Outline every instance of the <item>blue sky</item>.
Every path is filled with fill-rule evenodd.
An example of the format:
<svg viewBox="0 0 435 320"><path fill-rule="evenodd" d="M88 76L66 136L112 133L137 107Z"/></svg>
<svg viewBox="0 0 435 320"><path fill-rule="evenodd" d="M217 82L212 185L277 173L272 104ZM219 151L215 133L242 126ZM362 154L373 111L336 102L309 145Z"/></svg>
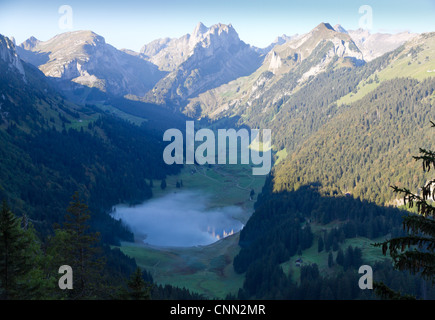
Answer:
<svg viewBox="0 0 435 320"><path fill-rule="evenodd" d="M160 37L178 37L191 32L200 20L207 26L220 22L227 24L231 22L242 40L257 47L265 47L278 36L284 34L306 33L321 22L328 22L334 25L339 23L348 29L357 29L360 25L360 20L363 14L359 14L359 8L364 5L370 5L373 13L373 23L372 32L396 33L401 31L422 32L435 31L435 0L377 0L373 1L363 0L295 1L273 0L266 1L252 0L222 0L218 1L198 0L156 0L133 1L129 0L117 1L94 1L50 0L39 3L35 1L23 0L0 0L0 33L10 37L14 36L18 44L32 35L41 40L47 40L55 35L66 31L79 30L91 30L105 37L106 41L118 48L127 48L138 51L142 45ZM61 29L58 22L62 15L58 13L60 5L69 5L72 9L72 29Z"/></svg>

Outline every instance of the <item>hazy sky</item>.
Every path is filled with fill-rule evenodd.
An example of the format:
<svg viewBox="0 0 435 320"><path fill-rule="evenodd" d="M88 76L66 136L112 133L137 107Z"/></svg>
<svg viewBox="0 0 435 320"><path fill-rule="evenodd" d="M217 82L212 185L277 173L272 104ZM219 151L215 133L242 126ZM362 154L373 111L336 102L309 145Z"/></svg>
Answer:
<svg viewBox="0 0 435 320"><path fill-rule="evenodd" d="M221 0L217 1L197 0L186 0L98 1L49 0L44 2L25 0L0 0L0 33L10 37L14 36L18 44L32 35L41 40L47 40L57 34L73 30L91 30L105 37L106 41L118 48L127 48L138 51L142 45L160 37L178 37L191 32L200 20L207 26L220 22L225 24L232 23L242 40L257 47L265 47L279 35L285 34L290 35L307 32L321 22L328 22L334 25L339 23L348 29L358 29L361 16L358 9L365 4L371 6L373 14L373 25L372 32L383 32L394 33L402 31L420 32L435 31L435 0L339 0L313 0L294 1L274 0L263 1L255 0ZM58 24L61 16L58 12L61 5L69 5L72 9L72 29L61 29Z"/></svg>

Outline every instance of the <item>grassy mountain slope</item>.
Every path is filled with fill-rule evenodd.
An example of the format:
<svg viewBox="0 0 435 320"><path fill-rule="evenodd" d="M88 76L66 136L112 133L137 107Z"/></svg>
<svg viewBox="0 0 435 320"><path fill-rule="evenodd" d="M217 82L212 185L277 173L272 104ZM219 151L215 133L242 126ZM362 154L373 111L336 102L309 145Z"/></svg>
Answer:
<svg viewBox="0 0 435 320"><path fill-rule="evenodd" d="M435 38L434 33L426 33L418 36L403 45L399 50L401 55L397 55L390 63L388 67L378 71L368 78L360 82L356 88L356 92L352 92L338 100L336 104L349 104L360 99L378 86L381 82L399 77L409 77L421 80L433 76L435 71Z"/></svg>

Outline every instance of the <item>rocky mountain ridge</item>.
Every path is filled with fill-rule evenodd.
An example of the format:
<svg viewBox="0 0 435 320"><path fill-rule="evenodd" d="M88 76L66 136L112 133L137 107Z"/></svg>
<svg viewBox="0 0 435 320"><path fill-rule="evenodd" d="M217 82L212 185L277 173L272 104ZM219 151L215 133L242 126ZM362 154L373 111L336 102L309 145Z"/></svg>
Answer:
<svg viewBox="0 0 435 320"><path fill-rule="evenodd" d="M121 96L129 94L143 96L156 82L166 75L154 65L144 60L121 51L106 43L104 38L91 31L74 31L58 35L47 41L39 41L34 38L28 39L18 47L21 58L39 68L46 76L60 80L74 82L85 86L97 88L102 91Z"/></svg>
<svg viewBox="0 0 435 320"><path fill-rule="evenodd" d="M233 26L219 23L209 27L199 22L191 33L178 38L164 38L155 40L143 46L139 52L128 50L119 50L106 43L104 38L90 31L77 31L60 34L47 41L41 41L32 37L17 46L17 52L21 59L36 66L47 76L61 82L65 88L75 84L97 89L115 96L125 96L163 105L174 105L184 107L201 94L232 82L237 79L249 76L252 81L250 92L256 91L254 96L258 98L261 94L254 82L258 80L264 90L282 76L303 64L304 69L299 79L300 84L323 71L338 57L341 65L360 65L396 48L416 35L408 33L401 33L396 35L382 34L372 34L364 30L348 31L340 25L332 26L327 23L322 23L306 34L290 36L284 35L277 37L267 48L257 48L247 44L241 40ZM258 77L264 71L270 72L275 76L269 79ZM317 61L308 61L309 56ZM316 49L316 56L312 55Z"/></svg>

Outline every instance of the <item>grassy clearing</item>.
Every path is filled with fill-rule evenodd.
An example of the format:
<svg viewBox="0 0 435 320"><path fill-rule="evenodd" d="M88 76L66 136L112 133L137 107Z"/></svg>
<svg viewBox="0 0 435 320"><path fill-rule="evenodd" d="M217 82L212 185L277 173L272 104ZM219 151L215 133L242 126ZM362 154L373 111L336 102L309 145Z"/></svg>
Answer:
<svg viewBox="0 0 435 320"><path fill-rule="evenodd" d="M97 107L107 113L112 114L123 119L128 121L139 126L143 123L147 121L146 119L129 114L122 111L117 108L110 105L102 104L97 104Z"/></svg>
<svg viewBox="0 0 435 320"><path fill-rule="evenodd" d="M252 169L250 165L212 165L208 166L190 165L185 165L179 175L168 176L166 180L167 186L165 190L160 189L161 180L153 180L153 193L154 197L159 197L182 190L200 190L210 195L210 207L218 207L234 205L241 206L245 211L249 211L249 216L253 209L254 200L250 200L250 192L252 188L257 195L261 191L265 180L265 176L256 176L252 175ZM177 181L182 181L183 185L182 189L176 188Z"/></svg>
<svg viewBox="0 0 435 320"><path fill-rule="evenodd" d="M357 93L350 93L337 101L337 105L349 104L359 100L369 93L376 89L383 81L399 78L410 77L421 81L429 77L435 77L435 39L432 38L427 40L424 44L417 46L421 51L416 50L411 47L404 51L405 53L396 58L388 67L376 73L379 80L378 82L374 81L369 84L369 79L374 80L374 75L360 82L357 89Z"/></svg>
<svg viewBox="0 0 435 320"><path fill-rule="evenodd" d="M88 126L88 124L93 122L97 120L98 119L98 115L96 114L94 114L85 118L77 119L75 119L71 122L72 123L65 126L67 131L70 128L77 130L80 130L81 128L86 129Z"/></svg>
<svg viewBox="0 0 435 320"><path fill-rule="evenodd" d="M313 233L315 234L313 246L308 249L302 251L301 257L303 261L303 265L317 264L321 273L327 275L335 273L340 266L335 265L334 267L330 268L328 266L328 259L329 253L324 250L319 253L317 244L319 236L322 234L322 230L331 228L337 226L332 223L326 226L318 226L314 224L311 225ZM373 265L376 261L380 261L388 258L383 255L381 249L372 245L373 243L382 242L384 238L373 239L373 240L361 237L348 239L340 246L344 252L349 246L361 248L363 255L363 261L369 265ZM295 262L300 256L293 256L290 260L281 264L283 271L287 274L292 274L292 278L299 283L300 275L300 267L297 267ZM334 263L336 258L338 251L333 252Z"/></svg>
<svg viewBox="0 0 435 320"><path fill-rule="evenodd" d="M184 287L194 291L205 295L210 298L224 298L229 293L237 293L238 289L243 285L244 276L235 273L232 266L232 262L235 255L239 252L238 241L238 234L223 239L211 245L185 248L155 248L141 244L123 243L120 249L127 255L136 259L138 265L151 273L156 283L161 284L169 284L182 288Z"/></svg>
<svg viewBox="0 0 435 320"><path fill-rule="evenodd" d="M357 90L356 94L352 92L338 100L336 105L350 104L357 101L361 99L366 95L374 90L379 86L381 82L380 81L378 82L374 81L374 76L370 76L367 80L368 81L364 80L358 85ZM369 80L373 80L373 82L369 84Z"/></svg>

